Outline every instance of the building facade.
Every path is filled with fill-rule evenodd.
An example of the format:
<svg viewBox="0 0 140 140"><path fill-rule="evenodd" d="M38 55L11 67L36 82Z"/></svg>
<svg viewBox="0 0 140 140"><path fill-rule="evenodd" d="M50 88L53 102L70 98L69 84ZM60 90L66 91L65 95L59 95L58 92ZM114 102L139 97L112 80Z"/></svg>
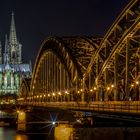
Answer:
<svg viewBox="0 0 140 140"><path fill-rule="evenodd" d="M3 47L1 43L0 44L0 96L9 95L17 95L18 93L19 88L22 78L28 77L27 78L31 77L31 63L22 63L22 46L19 42L17 38L15 24L14 17L14 13L12 13L12 15L10 29L9 38L6 34L5 39L5 44Z"/></svg>

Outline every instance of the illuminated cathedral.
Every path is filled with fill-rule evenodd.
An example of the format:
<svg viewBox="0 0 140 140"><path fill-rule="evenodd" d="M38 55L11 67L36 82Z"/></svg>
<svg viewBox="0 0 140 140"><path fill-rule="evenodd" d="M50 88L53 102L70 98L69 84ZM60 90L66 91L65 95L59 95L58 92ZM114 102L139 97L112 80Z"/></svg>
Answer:
<svg viewBox="0 0 140 140"><path fill-rule="evenodd" d="M14 14L12 12L12 15L10 29L9 38L6 34L5 39L5 44L3 47L1 43L0 44L0 96L7 95L17 95L18 93L19 88L22 78L28 77L28 79L31 75L31 63L26 64L22 63L22 46L19 42L17 38L15 24L14 18Z"/></svg>

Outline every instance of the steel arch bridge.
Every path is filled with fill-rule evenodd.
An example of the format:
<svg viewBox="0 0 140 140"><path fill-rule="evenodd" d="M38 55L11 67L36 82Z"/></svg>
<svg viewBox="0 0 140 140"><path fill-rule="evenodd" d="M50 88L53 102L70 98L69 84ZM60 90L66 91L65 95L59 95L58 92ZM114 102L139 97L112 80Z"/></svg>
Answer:
<svg viewBox="0 0 140 140"><path fill-rule="evenodd" d="M140 113L139 107L140 93L140 0L132 0L124 9L118 17L114 22L106 34L103 38L97 38L84 36L74 37L50 37L45 40L42 44L38 53L35 64L32 77L30 85L25 79L20 88L19 99L21 103L39 105L54 105L56 106L64 104L66 106L70 106L72 105L76 107L76 103L77 103L86 109L87 104L92 107L98 105L102 110L107 109L113 107L117 111L128 111L128 103L130 105L129 110L136 111Z"/></svg>

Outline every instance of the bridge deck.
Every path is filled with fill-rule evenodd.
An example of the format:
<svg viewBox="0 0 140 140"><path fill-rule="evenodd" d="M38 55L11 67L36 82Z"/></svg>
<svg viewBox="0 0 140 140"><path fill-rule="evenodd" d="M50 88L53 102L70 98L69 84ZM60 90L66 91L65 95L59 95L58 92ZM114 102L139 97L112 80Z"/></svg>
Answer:
<svg viewBox="0 0 140 140"><path fill-rule="evenodd" d="M47 107L56 108L65 109L78 110L89 111L106 112L122 113L135 114L140 114L140 101L113 101L111 102L89 102L91 103L83 102L23 102L19 104L22 105L28 105L32 106Z"/></svg>

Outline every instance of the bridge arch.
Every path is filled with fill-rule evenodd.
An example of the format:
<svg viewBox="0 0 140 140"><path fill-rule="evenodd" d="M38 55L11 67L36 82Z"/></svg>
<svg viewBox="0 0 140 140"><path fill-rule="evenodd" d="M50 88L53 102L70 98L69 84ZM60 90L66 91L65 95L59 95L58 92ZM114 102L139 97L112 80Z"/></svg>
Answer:
<svg viewBox="0 0 140 140"><path fill-rule="evenodd" d="M136 0L132 0L124 9L112 25L104 37L99 47L93 55L91 59L90 63L85 74L82 81L86 82L91 77L87 76L92 72L96 73L96 77L92 80L95 81L93 85L97 90L95 92L96 96L96 100L131 100L130 92L132 88L131 85L132 83L137 82L138 84L139 76L139 71L138 67L140 66L139 61L139 50L140 46L139 44L140 24L140 1ZM136 94L134 100L139 100L138 94L137 96Z"/></svg>
<svg viewBox="0 0 140 140"><path fill-rule="evenodd" d="M30 90L30 88L31 78L24 78L21 83L19 91L19 97L22 97L18 100L23 100L27 98L28 98Z"/></svg>
<svg viewBox="0 0 140 140"><path fill-rule="evenodd" d="M69 92L73 92L81 85L79 85L81 77L82 77L81 72L74 57L73 57L71 52L67 46L65 46L63 42L60 38L56 37L49 37L43 42L40 49L36 60L32 78L31 85L30 95L36 98L40 96L43 97L49 96L53 94L54 96L57 94L61 94L61 92L66 92L67 95L68 93Z"/></svg>

